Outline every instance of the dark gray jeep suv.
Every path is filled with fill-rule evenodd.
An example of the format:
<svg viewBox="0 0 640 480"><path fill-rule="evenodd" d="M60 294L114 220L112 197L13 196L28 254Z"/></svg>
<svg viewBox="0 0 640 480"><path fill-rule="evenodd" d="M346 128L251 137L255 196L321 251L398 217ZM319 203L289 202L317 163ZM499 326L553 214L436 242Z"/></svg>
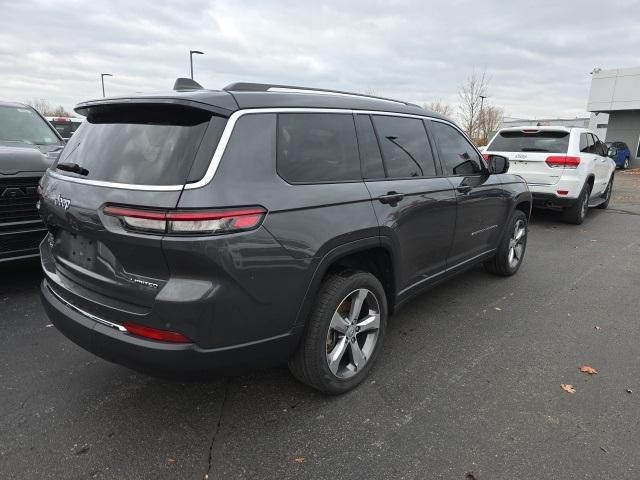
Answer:
<svg viewBox="0 0 640 480"><path fill-rule="evenodd" d="M57 163L42 177L40 211L49 232L40 249L45 276L41 289L44 306L54 325L73 341L97 355L137 369L163 371L216 370L269 365L287 361L296 378L327 393L342 393L361 382L381 352L388 315L417 293L482 261L490 272L509 276L518 270L525 252L531 196L523 179L506 173L509 164L504 157L491 157L487 163L456 125L439 115L403 102L348 93L259 84L233 84L220 91L206 90L182 78L170 93L89 101L75 109L87 119L70 140Z"/></svg>

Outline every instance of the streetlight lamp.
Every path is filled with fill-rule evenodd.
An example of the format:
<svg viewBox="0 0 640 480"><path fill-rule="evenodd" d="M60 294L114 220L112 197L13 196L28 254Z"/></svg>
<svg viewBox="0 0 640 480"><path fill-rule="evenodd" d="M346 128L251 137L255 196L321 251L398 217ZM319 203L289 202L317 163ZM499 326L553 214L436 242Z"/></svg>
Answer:
<svg viewBox="0 0 640 480"><path fill-rule="evenodd" d="M114 75L107 73L101 73L101 80L103 97L105 97L105 96L104 77L107 76L111 77Z"/></svg>
<svg viewBox="0 0 640 480"><path fill-rule="evenodd" d="M190 66L191 78L193 81L193 54L197 54L202 55L204 54L204 52L195 50L190 50Z"/></svg>
<svg viewBox="0 0 640 480"><path fill-rule="evenodd" d="M483 119L482 115L483 111L483 107L484 99L488 97L485 95L479 95L479 97L481 100L481 102L479 114L479 126L481 130L483 127ZM483 134L485 132L480 132L480 134Z"/></svg>

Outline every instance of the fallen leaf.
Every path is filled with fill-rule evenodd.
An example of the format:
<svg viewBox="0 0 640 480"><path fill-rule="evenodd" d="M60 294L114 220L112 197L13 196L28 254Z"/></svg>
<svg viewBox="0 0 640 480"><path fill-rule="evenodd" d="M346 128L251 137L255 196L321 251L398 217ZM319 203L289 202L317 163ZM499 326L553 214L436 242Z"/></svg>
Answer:
<svg viewBox="0 0 640 480"><path fill-rule="evenodd" d="M295 462L301 464L305 462L305 458L301 456L296 456L298 457L294 457L293 460Z"/></svg>
<svg viewBox="0 0 640 480"><path fill-rule="evenodd" d="M474 473L472 472L467 472L465 476L465 480L478 480Z"/></svg>
<svg viewBox="0 0 640 480"><path fill-rule="evenodd" d="M599 372L594 368L590 366L586 365L582 365L580 368L580 372L585 373L587 373L591 375L596 374Z"/></svg>
<svg viewBox="0 0 640 480"><path fill-rule="evenodd" d="M177 463L177 461L176 459L171 457L167 457L166 459L166 463L172 465Z"/></svg>
<svg viewBox="0 0 640 480"><path fill-rule="evenodd" d="M576 393L576 390L572 385L568 384L561 384L561 387L565 392L573 394Z"/></svg>
<svg viewBox="0 0 640 480"><path fill-rule="evenodd" d="M48 324L47 323L46 328L50 328L53 327L53 324Z"/></svg>
<svg viewBox="0 0 640 480"><path fill-rule="evenodd" d="M500 311L503 310L499 307L494 307L496 311Z"/></svg>
<svg viewBox="0 0 640 480"><path fill-rule="evenodd" d="M601 330L601 327L596 325L594 328L596 329L594 330Z"/></svg>
<svg viewBox="0 0 640 480"><path fill-rule="evenodd" d="M631 394L634 392L630 389L628 387L625 391L630 394Z"/></svg>

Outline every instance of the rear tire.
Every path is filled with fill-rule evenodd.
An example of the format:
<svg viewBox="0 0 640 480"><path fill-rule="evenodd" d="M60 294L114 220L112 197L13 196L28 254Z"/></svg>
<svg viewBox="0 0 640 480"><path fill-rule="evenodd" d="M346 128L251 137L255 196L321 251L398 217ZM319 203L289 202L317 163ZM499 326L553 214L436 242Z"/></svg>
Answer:
<svg viewBox="0 0 640 480"><path fill-rule="evenodd" d="M604 195L605 201L597 206L596 208L602 209L606 209L608 207L612 194L613 185L614 181L614 175L612 174L610 179L607 185Z"/></svg>
<svg viewBox="0 0 640 480"><path fill-rule="evenodd" d="M590 198L591 186L586 182L578 198L574 204L564 210L563 218L565 222L578 225L582 224L587 215L589 198Z"/></svg>
<svg viewBox="0 0 640 480"><path fill-rule="evenodd" d="M500 244L494 257L484 263L485 270L493 274L503 276L510 276L516 273L520 267L525 254L528 232L528 219L524 212L515 209L510 219Z"/></svg>
<svg viewBox="0 0 640 480"><path fill-rule="evenodd" d="M625 170L629 168L629 164L630 160L629 157L625 157L622 168Z"/></svg>
<svg viewBox="0 0 640 480"><path fill-rule="evenodd" d="M354 388L365 379L380 354L385 339L387 312L387 303L384 288L378 279L370 273L361 271L346 271L329 274L324 280L317 295L313 309L304 335L296 351L289 361L290 371L298 380L325 393L335 395L344 393Z"/></svg>

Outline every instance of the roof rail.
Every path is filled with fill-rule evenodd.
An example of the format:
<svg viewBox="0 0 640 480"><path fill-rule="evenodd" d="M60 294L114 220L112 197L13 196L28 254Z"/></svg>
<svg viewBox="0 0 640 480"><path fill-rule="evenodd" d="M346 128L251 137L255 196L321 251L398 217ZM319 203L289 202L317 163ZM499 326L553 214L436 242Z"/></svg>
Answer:
<svg viewBox="0 0 640 480"><path fill-rule="evenodd" d="M389 98L357 93L335 90L285 85L238 82L223 87L223 90L228 91L263 92L298 93L308 93L329 95L344 96L359 97L391 102L399 104L421 108L415 104Z"/></svg>
<svg viewBox="0 0 640 480"><path fill-rule="evenodd" d="M190 78L177 78L174 84L173 91L189 90L195 90L204 89L201 85Z"/></svg>

